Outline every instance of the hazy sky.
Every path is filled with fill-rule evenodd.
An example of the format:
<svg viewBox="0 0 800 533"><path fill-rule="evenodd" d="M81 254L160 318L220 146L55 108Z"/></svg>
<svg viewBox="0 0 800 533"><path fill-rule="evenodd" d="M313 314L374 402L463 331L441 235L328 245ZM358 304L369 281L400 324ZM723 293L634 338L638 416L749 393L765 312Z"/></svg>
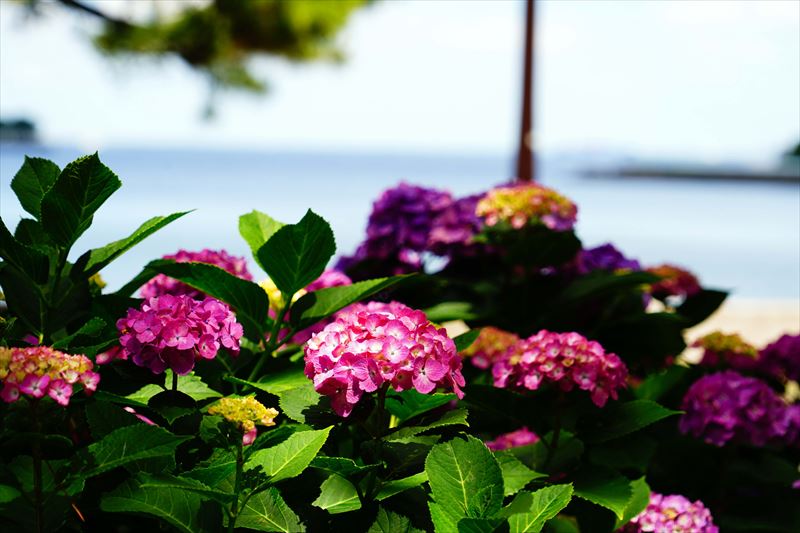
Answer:
<svg viewBox="0 0 800 533"><path fill-rule="evenodd" d="M108 61L94 51L87 37L95 28L93 20L51 5L42 19L26 20L17 5L0 0L0 116L24 115L36 119L46 140L94 149L114 145L204 146L397 151L508 152L514 147L518 120L523 5L517 1L381 1L355 15L340 37L349 58L345 65L295 65L261 58L254 63L255 71L269 82L272 91L265 97L226 93L217 100L217 119L208 123L200 118L209 91L204 79L177 60ZM598 1L539 1L536 114L538 146L546 150L615 150L662 158L674 157L722 160L766 161L800 138L800 1Z"/></svg>

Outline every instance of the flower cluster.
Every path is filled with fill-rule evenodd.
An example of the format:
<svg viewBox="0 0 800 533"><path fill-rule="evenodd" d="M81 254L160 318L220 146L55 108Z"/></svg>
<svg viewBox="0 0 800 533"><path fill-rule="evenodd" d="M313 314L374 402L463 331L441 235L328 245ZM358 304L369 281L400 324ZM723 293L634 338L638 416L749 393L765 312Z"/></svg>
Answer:
<svg viewBox="0 0 800 533"><path fill-rule="evenodd" d="M704 366L717 366L724 363L734 368L749 368L755 365L758 357L758 352L755 347L745 341L737 334L727 334L719 331L715 331L696 340L692 345L703 349L704 353L700 364Z"/></svg>
<svg viewBox="0 0 800 533"><path fill-rule="evenodd" d="M722 446L729 442L743 443L762 447L769 442L790 440L790 433L794 428L794 413L778 395L765 383L758 379L744 376L734 371L729 370L704 376L691 385L683 399L681 409L685 411L679 422L681 432L690 434L716 446Z"/></svg>
<svg viewBox="0 0 800 533"><path fill-rule="evenodd" d="M427 249L437 255L449 258L474 255L482 247L472 241L481 230L484 222L476 215L477 204L483 195L471 195L454 201L450 206L442 211L433 221L429 236Z"/></svg>
<svg viewBox="0 0 800 533"><path fill-rule="evenodd" d="M126 317L117 320L117 328L120 332L120 341L126 356L131 358L136 365L149 368L153 373L158 374L169 368L179 375L186 375L193 369L196 359L213 359L223 346L234 355L238 354L240 338L243 334L243 329L227 305L213 298L196 300L186 295L163 295L146 299L138 310L129 307Z"/></svg>
<svg viewBox="0 0 800 533"><path fill-rule="evenodd" d="M232 256L224 250L215 251L215 250L204 249L199 252L192 252L180 249L176 254L166 255L162 259L171 259L177 262L199 262L217 266L238 277L248 280L253 279L247 268L246 261L243 257ZM141 296L146 299L156 296L167 295L186 295L196 298L201 298L205 295L199 291L163 274L159 274L146 283L140 290Z"/></svg>
<svg viewBox="0 0 800 533"><path fill-rule="evenodd" d="M494 226L500 222L505 222L517 229L529 224L534 225L541 224L554 231L567 231L574 227L577 216L577 206L568 198L549 188L533 183L519 183L513 185L497 187L489 191L478 203L476 207L476 214L484 219L488 226Z"/></svg>
<svg viewBox="0 0 800 533"><path fill-rule="evenodd" d="M651 492L648 506L619 531L626 533L653 532L658 533L718 533L719 529L713 522L711 514L701 501L692 502L683 496L679 495L667 495Z"/></svg>
<svg viewBox="0 0 800 533"><path fill-rule="evenodd" d="M647 267L646 271L664 278L650 286L650 292L653 296L660 299L664 299L671 296L685 298L695 295L701 291L701 287L697 278L690 272L677 266L666 264L648 268Z"/></svg>
<svg viewBox="0 0 800 533"><path fill-rule="evenodd" d="M73 392L73 384L80 383L89 392L95 391L101 377L93 369L93 362L83 355L70 355L45 346L36 346L25 348L8 348L0 347L0 379L2 383L1 399L8 403L14 402L23 394L36 399L49 396L62 406L68 405Z"/></svg>
<svg viewBox="0 0 800 533"><path fill-rule="evenodd" d="M555 333L543 330L536 334L512 346L502 359L494 363L493 368L494 383L496 387L535 390L539 389L543 383L552 383L564 391L572 390L575 386L590 393L592 401L599 407L603 407L610 397L616 399L618 389L624 387L627 374L627 368L618 356L612 353L607 353L597 341L590 341L578 333Z"/></svg>
<svg viewBox="0 0 800 533"><path fill-rule="evenodd" d="M349 415L364 393L372 392L385 385L400 391L414 388L425 395L438 387L453 390L459 397L464 396L460 388L465 383L461 371L462 364L454 343L447 335L444 329L437 329L421 311L414 310L398 302L384 303L372 302L367 304L354 304L320 332L313 335L305 346L305 373L313 381L316 392L330 397L334 411L344 417Z"/></svg>
<svg viewBox="0 0 800 533"><path fill-rule="evenodd" d="M795 381L800 381L800 334L796 335L791 335L785 334L775 341L763 348L760 353L758 366L759 370L767 375L781 379L787 379Z"/></svg>
<svg viewBox="0 0 800 533"><path fill-rule="evenodd" d="M221 399L207 410L209 414L221 416L227 420L236 424L243 432L243 445L252 444L257 436L256 424L264 426L275 426L274 420L279 414L275 408L267 408L253 397L227 397Z"/></svg>
<svg viewBox="0 0 800 533"><path fill-rule="evenodd" d="M540 440L538 436L526 427L523 427L519 429L499 436L493 440L485 442L486 446L493 451L504 450L536 443Z"/></svg>
<svg viewBox="0 0 800 533"><path fill-rule="evenodd" d="M493 363L504 356L508 350L518 342L520 338L515 334L492 326L488 326L481 329L480 334L470 346L460 353L463 357L468 357L474 366L481 369L489 369Z"/></svg>
<svg viewBox="0 0 800 533"><path fill-rule="evenodd" d="M610 242L593 248L584 249L579 252L575 260L575 268L579 274L584 275L594 271L606 271L610 272L629 271L637 271L641 270L641 265L637 260L627 258L615 247Z"/></svg>

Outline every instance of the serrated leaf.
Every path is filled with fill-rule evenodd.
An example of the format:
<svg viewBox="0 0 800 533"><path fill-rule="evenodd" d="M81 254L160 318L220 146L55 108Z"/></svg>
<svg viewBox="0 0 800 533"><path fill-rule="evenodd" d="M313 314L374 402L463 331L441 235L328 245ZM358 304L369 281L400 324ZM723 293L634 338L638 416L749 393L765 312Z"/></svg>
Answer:
<svg viewBox="0 0 800 533"><path fill-rule="evenodd" d="M47 236L39 221L27 218L22 218L18 223L14 232L14 237L22 244L31 246L38 249L43 252L49 252L50 246Z"/></svg>
<svg viewBox="0 0 800 533"><path fill-rule="evenodd" d="M204 263L190 262L179 263L169 260L157 260L149 263L145 269L172 277L211 296L231 305L236 312L237 319L242 325L248 338L258 340L262 338L268 319L269 300L264 290L255 283L239 278L216 266Z"/></svg>
<svg viewBox="0 0 800 533"><path fill-rule="evenodd" d="M232 377L226 377L226 380L237 384L246 385L274 395L279 395L284 392L310 384L312 382L305 375L302 369L293 367L281 371L265 375L258 382L248 381Z"/></svg>
<svg viewBox="0 0 800 533"><path fill-rule="evenodd" d="M224 504L233 500L233 494L211 488L198 480L193 478L176 476L162 473L154 475L150 474L140 474L137 479L139 487L144 490L151 489L176 489L183 490L197 494L202 497L209 498Z"/></svg>
<svg viewBox="0 0 800 533"><path fill-rule="evenodd" d="M256 261L264 269L257 254L259 249L281 228L285 226L285 224L274 219L268 215L256 210L254 210L249 213L240 216L239 221L239 230L240 234L248 244Z"/></svg>
<svg viewBox="0 0 800 533"><path fill-rule="evenodd" d="M408 438L436 428L454 425L460 425L469 426L467 419L467 409L459 408L446 412L439 418L424 426L413 426L401 428L385 437L386 441L395 441L404 440Z"/></svg>
<svg viewBox="0 0 800 533"><path fill-rule="evenodd" d="M270 482L276 483L282 480L294 477L302 473L315 457L326 441L332 426L325 429L298 432L293 434L285 441L273 447L260 450L252 454L246 464L246 468L262 467Z"/></svg>
<svg viewBox="0 0 800 533"><path fill-rule="evenodd" d="M10 232L3 221L2 217L0 217L0 258L16 268L20 274L38 284L43 284L47 282L49 271L49 260L48 256L36 248L20 243Z"/></svg>
<svg viewBox="0 0 800 533"><path fill-rule="evenodd" d="M287 225L279 229L257 252L259 262L284 295L292 295L319 277L336 249L333 234L328 223L310 209L297 224Z"/></svg>
<svg viewBox="0 0 800 533"><path fill-rule="evenodd" d="M453 340L456 346L456 351L461 352L465 350L471 346L478 337L480 333L481 329L477 327L476 329L472 329L454 338Z"/></svg>
<svg viewBox="0 0 800 533"><path fill-rule="evenodd" d="M546 477L546 474L539 473L532 470L524 464L511 453L507 451L495 452L495 456L501 468L504 485L504 496L509 496L515 494L533 480L542 477Z"/></svg>
<svg viewBox="0 0 800 533"><path fill-rule="evenodd" d="M689 376L691 371L688 367L674 365L662 371L650 374L632 391L637 398L648 400L657 401Z"/></svg>
<svg viewBox="0 0 800 533"><path fill-rule="evenodd" d="M500 518L463 518L457 523L458 533L491 533L497 530L500 525L503 524L504 520Z"/></svg>
<svg viewBox="0 0 800 533"><path fill-rule="evenodd" d="M279 405L280 411L293 420L302 423L306 423L306 411L313 408L318 405L322 397L315 390L311 381L305 384L279 393Z"/></svg>
<svg viewBox="0 0 800 533"><path fill-rule="evenodd" d="M88 473L87 478L118 467L134 461L174 455L176 446L192 437L186 436L177 436L160 427L143 424L136 424L116 429L97 442L90 445L88 450L93 459L92 467Z"/></svg>
<svg viewBox="0 0 800 533"><path fill-rule="evenodd" d="M223 395L212 389L202 381L202 379L193 372L183 376L178 376L178 385L177 390L189 396L196 401L201 401L214 398L218 398ZM146 405L152 397L166 390L164 386L160 386L155 384L148 384L137 391L125 397L126 399ZM165 373L165 383L172 384L172 370L167 369Z"/></svg>
<svg viewBox="0 0 800 533"><path fill-rule="evenodd" d="M406 517L385 509L379 506L376 518L367 533L423 533L422 531L413 527L410 520Z"/></svg>
<svg viewBox="0 0 800 533"><path fill-rule="evenodd" d="M88 251L88 260L84 268L85 276L90 276L100 271L113 261L140 242L152 234L174 221L188 213L190 211L174 213L170 215L153 217L145 222L130 235L127 237L108 244L106 246Z"/></svg>
<svg viewBox="0 0 800 533"><path fill-rule="evenodd" d="M11 182L11 188L15 193L23 209L39 220L41 215L41 203L44 196L56 180L61 172L60 168L54 163L46 159L25 156L24 163Z"/></svg>
<svg viewBox="0 0 800 533"><path fill-rule="evenodd" d="M473 311L472 304L465 302L444 302L423 310L429 320L436 323L440 323L453 320L472 320L478 317L478 314Z"/></svg>
<svg viewBox="0 0 800 533"><path fill-rule="evenodd" d="M630 500L624 511L622 519L617 519L614 530L616 531L640 513L648 506L650 499L650 489L644 477L631 481L630 484L632 491L632 495Z"/></svg>
<svg viewBox="0 0 800 533"><path fill-rule="evenodd" d="M457 399L456 395L451 393L444 393L422 394L413 389L410 389L399 393L390 391L386 399L386 408L389 412L397 417L401 423L439 407Z"/></svg>
<svg viewBox="0 0 800 533"><path fill-rule="evenodd" d="M313 505L327 511L332 514L338 514L353 511L361 508L361 503L356 489L354 485L344 478L336 474L332 474L322 483L319 497L311 503Z"/></svg>
<svg viewBox="0 0 800 533"><path fill-rule="evenodd" d="M97 317L93 317L72 334L60 339L52 344L52 347L59 350L63 350L70 347L71 343L77 338L84 336L95 337L100 333L106 325L105 321Z"/></svg>
<svg viewBox="0 0 800 533"><path fill-rule="evenodd" d="M419 487L423 483L429 479L425 471L400 479L388 481L384 483L374 497L375 500L381 501L407 490Z"/></svg>
<svg viewBox="0 0 800 533"><path fill-rule="evenodd" d="M225 480L231 479L235 474L236 466L236 458L234 454L228 450L216 449L212 455L212 457L203 465L183 474L183 476L195 479L212 488L219 488L224 484Z"/></svg>
<svg viewBox="0 0 800 533"><path fill-rule="evenodd" d="M633 493L629 480L612 469L601 467L587 467L577 475L574 482L575 490L575 495L612 511L618 519L622 518Z"/></svg>
<svg viewBox="0 0 800 533"><path fill-rule="evenodd" d="M592 442L603 442L623 436L638 430L667 417L680 414L680 411L670 410L651 400L635 400L628 402L611 404L590 418L585 424L581 433L586 440Z"/></svg>
<svg viewBox="0 0 800 533"><path fill-rule="evenodd" d="M381 466L379 464L363 465L358 464L350 458L338 457L316 456L310 464L311 467L340 475L346 478L350 478L351 476L360 475Z"/></svg>
<svg viewBox="0 0 800 533"><path fill-rule="evenodd" d="M101 162L97 154L82 157L68 164L60 174L51 187L43 196L41 204L41 219L43 227L55 243L67 249L80 237L91 224L93 215L102 204L121 186L121 182L115 174Z"/></svg>
<svg viewBox="0 0 800 533"><path fill-rule="evenodd" d="M354 283L350 285L325 288L305 294L291 307L291 322L297 330L303 329L322 320L353 303L360 301L407 279L413 274L398 276L372 279Z"/></svg>
<svg viewBox="0 0 800 533"><path fill-rule="evenodd" d="M500 509L503 499L503 479L499 464L492 453L487 449L483 442L468 435L465 439L457 438L445 443L435 445L427 456L425 464L433 499L453 523L457 524L460 519L466 517L478 518L490 517Z"/></svg>
<svg viewBox="0 0 800 533"><path fill-rule="evenodd" d="M526 504L530 497L530 505L526 513L511 514L508 519L511 533L539 533L547 521L553 518L570 503L574 487L570 484L548 486L531 493L521 493L517 496Z"/></svg>
<svg viewBox="0 0 800 533"><path fill-rule="evenodd" d="M271 487L250 497L238 516L235 526L266 532L278 532L293 533L305 531L305 527L300 522L299 518L284 501L277 488Z"/></svg>
<svg viewBox="0 0 800 533"><path fill-rule="evenodd" d="M208 530L201 521L201 497L194 493L180 489L151 487L143 488L134 480L128 480L114 490L103 497L100 503L100 508L107 512L134 513L141 513L155 516L171 525L180 531L187 533L195 533Z"/></svg>

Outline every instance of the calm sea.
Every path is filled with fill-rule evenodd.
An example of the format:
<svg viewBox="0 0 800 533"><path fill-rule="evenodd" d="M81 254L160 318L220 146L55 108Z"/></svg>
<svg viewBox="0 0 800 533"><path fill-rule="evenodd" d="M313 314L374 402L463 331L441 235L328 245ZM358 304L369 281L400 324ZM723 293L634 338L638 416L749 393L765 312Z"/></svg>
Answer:
<svg viewBox="0 0 800 533"><path fill-rule="evenodd" d="M484 156L383 155L346 153L258 152L196 150L112 149L100 152L101 159L120 176L124 185L95 216L95 223L75 247L79 252L124 237L149 217L190 209L196 210L138 245L102 272L111 289L133 277L147 261L179 249L224 248L232 253L249 256L248 249L237 233L237 216L255 208L286 222L297 221L309 207L327 219L334 228L339 253L351 253L363 236L370 205L382 190L401 181L448 189L458 196L481 191L510 177L511 158ZM579 205L578 234L587 246L612 241L629 255L649 264L669 261L693 269L707 286L731 290L739 297L800 299L800 186L795 184L583 178L578 171L586 165L578 160L545 158L540 165L540 180L573 198ZM27 154L50 158L62 166L82 153L72 149L4 144L0 149L0 214L12 229L23 213L8 185Z"/></svg>

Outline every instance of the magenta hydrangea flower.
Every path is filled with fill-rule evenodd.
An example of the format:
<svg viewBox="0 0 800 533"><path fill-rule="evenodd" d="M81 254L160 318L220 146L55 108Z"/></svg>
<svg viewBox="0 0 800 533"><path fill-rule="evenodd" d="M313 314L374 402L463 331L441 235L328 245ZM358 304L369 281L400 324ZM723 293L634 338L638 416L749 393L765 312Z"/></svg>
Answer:
<svg viewBox="0 0 800 533"><path fill-rule="evenodd" d="M703 348L703 357L699 364L708 367L727 365L731 368L742 370L754 368L758 362L758 351L738 334L734 333L729 334L719 331L714 331L692 342L693 347Z"/></svg>
<svg viewBox="0 0 800 533"><path fill-rule="evenodd" d="M610 272L627 271L641 271L641 265L637 260L627 258L615 247L610 242L593 248L584 249L579 252L575 260L575 268L579 274L584 275L597 270Z"/></svg>
<svg viewBox="0 0 800 533"><path fill-rule="evenodd" d="M197 262L215 265L240 278L252 281L252 276L247 268L246 261L243 257L232 256L224 250L214 250L204 249L198 252L180 250L175 254L163 256L163 259L171 259L177 262ZM202 298L205 294L175 279L163 274L159 274L146 283L140 290L141 296L146 299L167 294L172 295L187 295L194 298Z"/></svg>
<svg viewBox="0 0 800 533"><path fill-rule="evenodd" d="M8 403L15 402L22 394L37 399L48 396L60 405L67 406L74 391L73 385L81 384L87 393L95 392L101 376L93 371L93 362L83 355L70 355L45 346L35 346L26 348L8 348L0 347L0 378L2 385L0 392L0 399Z"/></svg>
<svg viewBox="0 0 800 533"><path fill-rule="evenodd" d="M658 533L718 533L719 529L714 523L710 512L700 500L693 502L680 495L667 495L651 492L649 506L618 531L625 533L653 532Z"/></svg>
<svg viewBox="0 0 800 533"><path fill-rule="evenodd" d="M509 224L513 229L519 229L527 225L542 225L554 231L567 231L574 227L577 217L577 207L571 200L552 189L533 183L517 183L510 185L496 187L487 192L476 205L476 215L483 218L487 226L494 226L501 222Z"/></svg>
<svg viewBox="0 0 800 533"><path fill-rule="evenodd" d="M313 335L305 346L305 373L313 381L316 392L330 397L334 411L344 418L349 415L364 393L372 392L382 387L393 387L397 392L413 388L426 395L439 387L453 391L460 397L464 397L461 388L465 383L461 372L462 364L454 343L447 335L444 329L437 329L421 311L414 310L398 302L384 303L373 302L366 304L354 304L320 332Z"/></svg>
<svg viewBox="0 0 800 533"><path fill-rule="evenodd" d="M796 335L785 334L775 341L768 345L760 351L757 367L763 373L781 380L787 379L795 381L800 381L800 334Z"/></svg>
<svg viewBox="0 0 800 533"><path fill-rule="evenodd" d="M617 399L617 390L626 386L627 368L619 357L612 353L607 353L599 343L589 340L577 333L555 333L543 330L536 334L513 345L504 356L494 364L492 370L495 386L505 388L536 390L546 383L551 383L563 391L569 391L576 387L590 393L592 401L599 407L603 407L609 397Z"/></svg>
<svg viewBox="0 0 800 533"><path fill-rule="evenodd" d="M486 446L493 451L503 450L533 444L540 440L538 436L526 427L523 427L519 429L508 433L502 434L493 440L485 442Z"/></svg>
<svg viewBox="0 0 800 533"><path fill-rule="evenodd" d="M687 270L677 266L668 264L664 264L658 266L647 268L646 271L664 278L651 285L650 292L653 296L662 300L668 297L673 297L686 298L699 293L702 289L697 277Z"/></svg>
<svg viewBox="0 0 800 533"><path fill-rule="evenodd" d="M763 446L771 442L786 442L793 428L793 413L782 399L765 383L758 379L744 376L734 371L729 370L704 376L691 385L684 397L681 409L685 411L679 422L680 431L701 439L708 443L720 447L730 442Z"/></svg>
<svg viewBox="0 0 800 533"><path fill-rule="evenodd" d="M481 218L476 215L476 206L482 195L473 195L455 200L451 205L443 210L433 219L428 239L427 250L437 255L450 258L475 255L479 250L486 250L485 246L474 243L474 237L482 230L483 222Z"/></svg>
<svg viewBox="0 0 800 533"><path fill-rule="evenodd" d="M153 373L158 374L169 368L179 375L187 374L193 369L196 359L214 359L222 346L235 356L239 351L239 342L243 334L243 329L228 306L218 300L209 297L202 300L196 300L186 295L163 295L146 299L139 309L130 308L126 316L117 322L117 328L120 332L120 342L127 357L131 358L136 365L149 368Z"/></svg>

